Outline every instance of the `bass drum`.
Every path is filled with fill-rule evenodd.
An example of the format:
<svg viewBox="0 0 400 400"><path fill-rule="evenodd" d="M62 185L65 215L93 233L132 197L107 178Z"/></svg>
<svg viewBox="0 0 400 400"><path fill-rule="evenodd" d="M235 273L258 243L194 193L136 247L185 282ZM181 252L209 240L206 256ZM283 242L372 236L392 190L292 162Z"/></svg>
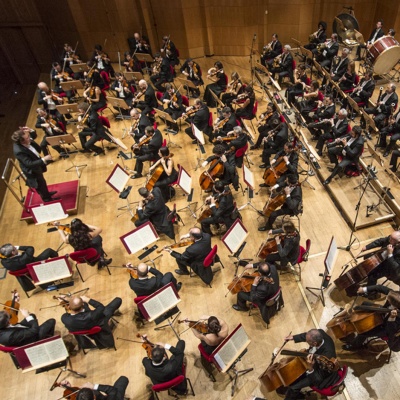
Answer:
<svg viewBox="0 0 400 400"><path fill-rule="evenodd" d="M397 41L393 38L389 36L385 36L377 40L368 48L367 55L367 60L373 65L374 69L374 73L379 75L387 73L395 66L400 58L400 47Z"/></svg>

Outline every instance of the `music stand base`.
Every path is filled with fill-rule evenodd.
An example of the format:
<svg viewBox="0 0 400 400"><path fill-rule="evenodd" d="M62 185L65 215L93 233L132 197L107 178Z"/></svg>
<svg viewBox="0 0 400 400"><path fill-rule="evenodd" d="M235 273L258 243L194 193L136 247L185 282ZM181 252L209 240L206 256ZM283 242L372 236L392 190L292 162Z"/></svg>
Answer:
<svg viewBox="0 0 400 400"><path fill-rule="evenodd" d="M331 285L329 284L326 288L322 287L322 286L318 288L312 287L306 287L306 291L307 290L313 295L318 298L320 298L323 306L325 307L325 300L324 293L324 289L326 289ZM318 291L320 293L314 293L314 291Z"/></svg>
<svg viewBox="0 0 400 400"><path fill-rule="evenodd" d="M254 370L252 369L254 368L250 368L242 370L237 370L234 365L234 367L229 371L232 371L234 373L234 377L233 378L231 377L232 382L231 391L231 396L233 397L237 386L237 382L239 377L244 375Z"/></svg>
<svg viewBox="0 0 400 400"><path fill-rule="evenodd" d="M192 205L197 205L197 202L192 202L194 203L189 203L184 207L180 209L178 209L178 212L184 211L184 210L188 209L191 214L192 217L196 219L197 217L195 213L191 208Z"/></svg>
<svg viewBox="0 0 400 400"><path fill-rule="evenodd" d="M176 331L173 326L173 324L181 313L181 311L180 310L174 318L168 318L167 320L167 324L154 328L155 331L161 330L165 328L170 327L174 333L178 340L180 340L180 336L179 335Z"/></svg>
<svg viewBox="0 0 400 400"><path fill-rule="evenodd" d="M81 176L81 172L83 172L79 169L83 169L82 170L87 167L87 164L77 165L76 165L72 162L73 165L64 172L73 172L74 169L78 177L78 180Z"/></svg>

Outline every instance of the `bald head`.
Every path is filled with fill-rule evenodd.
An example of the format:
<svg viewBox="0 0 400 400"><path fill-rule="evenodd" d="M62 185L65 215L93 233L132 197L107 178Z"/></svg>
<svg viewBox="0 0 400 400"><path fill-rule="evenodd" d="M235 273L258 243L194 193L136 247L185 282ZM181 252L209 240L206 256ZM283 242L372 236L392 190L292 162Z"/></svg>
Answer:
<svg viewBox="0 0 400 400"><path fill-rule="evenodd" d="M130 112L130 116L135 118L139 116L139 111L138 113L137 109L133 108Z"/></svg>
<svg viewBox="0 0 400 400"><path fill-rule="evenodd" d="M316 329L310 329L306 334L306 342L311 346L316 347L320 346L323 340L323 337L320 331Z"/></svg>
<svg viewBox="0 0 400 400"><path fill-rule="evenodd" d="M41 90L46 90L48 89L48 85L44 82L40 82L38 85L38 88Z"/></svg>
<svg viewBox="0 0 400 400"><path fill-rule="evenodd" d="M138 277L142 278L147 276L148 272L148 266L144 263L140 263L137 268L138 276Z"/></svg>
<svg viewBox="0 0 400 400"><path fill-rule="evenodd" d="M390 236L390 244L395 245L399 243L400 243L400 231L394 231Z"/></svg>
<svg viewBox="0 0 400 400"><path fill-rule="evenodd" d="M143 79L139 81L139 86L141 90L146 89L147 89L148 86L146 81Z"/></svg>
<svg viewBox="0 0 400 400"><path fill-rule="evenodd" d="M200 228L194 227L192 228L191 228L189 232L191 236L194 240L197 240L201 238L202 236L202 232Z"/></svg>
<svg viewBox="0 0 400 400"><path fill-rule="evenodd" d="M82 310L84 303L82 299L78 296L72 296L69 301L69 306L70 310L74 312L78 312Z"/></svg>

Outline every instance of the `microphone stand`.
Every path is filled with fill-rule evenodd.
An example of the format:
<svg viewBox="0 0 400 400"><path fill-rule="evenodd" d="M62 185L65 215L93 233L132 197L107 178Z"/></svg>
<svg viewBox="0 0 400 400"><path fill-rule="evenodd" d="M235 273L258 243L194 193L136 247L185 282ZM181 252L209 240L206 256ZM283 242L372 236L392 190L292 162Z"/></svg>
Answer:
<svg viewBox="0 0 400 400"><path fill-rule="evenodd" d="M254 74L253 59L253 55L254 47L256 40L257 36L256 33L254 33L252 41L250 53L249 60L251 71L251 85L253 88L254 84Z"/></svg>

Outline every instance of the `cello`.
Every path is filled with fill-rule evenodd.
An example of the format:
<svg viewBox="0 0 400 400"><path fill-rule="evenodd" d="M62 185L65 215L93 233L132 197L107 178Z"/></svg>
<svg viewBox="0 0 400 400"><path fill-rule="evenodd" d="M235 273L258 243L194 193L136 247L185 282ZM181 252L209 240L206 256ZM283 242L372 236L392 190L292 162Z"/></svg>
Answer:
<svg viewBox="0 0 400 400"><path fill-rule="evenodd" d="M164 171L164 168L162 164L160 163L155 169L151 175L148 179L145 186L148 191L151 191L158 180ZM173 155L175 154L171 153L170 152L169 156L163 158L165 159L169 159L167 158L173 157Z"/></svg>
<svg viewBox="0 0 400 400"><path fill-rule="evenodd" d="M255 271L250 273L245 270L240 276L236 276L228 286L228 291L232 294L236 294L240 292L247 292L247 293L251 291L251 287L256 277L260 277L261 275L259 271ZM264 276L260 279L267 282L270 284L274 284L274 279Z"/></svg>
<svg viewBox="0 0 400 400"><path fill-rule="evenodd" d="M263 211L262 211L265 217L269 218L272 212L284 204L286 199L286 195L284 191L280 192L282 193L279 193L274 197L271 196L264 206Z"/></svg>
<svg viewBox="0 0 400 400"><path fill-rule="evenodd" d="M279 177L283 175L287 170L287 165L283 157L284 156L280 156L277 160L275 164L266 169L263 175L264 183L269 186L271 186L275 185Z"/></svg>
<svg viewBox="0 0 400 400"><path fill-rule="evenodd" d="M272 253L276 253L278 250L277 243L274 236L274 238L268 239L262 243L260 247L256 256L261 259L265 259L268 255ZM285 237L285 235L279 235L280 240L283 241Z"/></svg>
<svg viewBox="0 0 400 400"><path fill-rule="evenodd" d="M374 254L346 272L340 275L334 282L338 290L345 290L347 295L351 297L356 295L359 284L362 281L376 268L384 261L383 254L384 250L380 250Z"/></svg>
<svg viewBox="0 0 400 400"><path fill-rule="evenodd" d="M214 184L215 180L223 175L224 171L224 165L220 158L219 157L211 161L210 165L207 171L203 171L201 175L200 176L199 181L200 187L204 190L211 190Z"/></svg>

